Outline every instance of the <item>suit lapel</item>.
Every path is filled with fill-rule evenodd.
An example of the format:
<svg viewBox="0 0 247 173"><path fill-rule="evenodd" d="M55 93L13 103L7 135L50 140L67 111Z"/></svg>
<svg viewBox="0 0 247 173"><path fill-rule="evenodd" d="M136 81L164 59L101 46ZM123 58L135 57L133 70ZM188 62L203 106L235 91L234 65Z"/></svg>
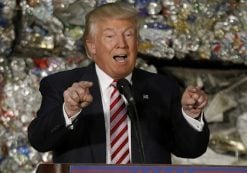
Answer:
<svg viewBox="0 0 247 173"><path fill-rule="evenodd" d="M106 139L105 124L104 120L103 107L100 90L98 80L95 69L95 67L94 62L93 64L89 66L86 70L87 70L81 80L93 81L93 85L90 89L90 93L92 94L93 98L93 102L87 107L83 110L83 116L86 117L88 124L89 130L88 128L90 146L92 151L93 157L93 162L98 163L106 163Z"/></svg>

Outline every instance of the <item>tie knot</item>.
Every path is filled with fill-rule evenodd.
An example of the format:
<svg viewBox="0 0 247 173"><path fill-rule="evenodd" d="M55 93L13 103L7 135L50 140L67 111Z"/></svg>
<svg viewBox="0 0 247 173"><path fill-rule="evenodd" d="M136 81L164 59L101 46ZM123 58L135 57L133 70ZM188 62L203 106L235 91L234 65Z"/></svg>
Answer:
<svg viewBox="0 0 247 173"><path fill-rule="evenodd" d="M111 84L111 86L115 87L116 89L117 87L117 80L115 78Z"/></svg>

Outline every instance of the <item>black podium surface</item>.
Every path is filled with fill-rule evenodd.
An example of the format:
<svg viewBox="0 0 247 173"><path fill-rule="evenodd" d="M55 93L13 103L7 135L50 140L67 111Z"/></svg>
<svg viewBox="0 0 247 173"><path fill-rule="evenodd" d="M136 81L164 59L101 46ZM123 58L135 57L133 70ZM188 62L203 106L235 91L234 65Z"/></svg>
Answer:
<svg viewBox="0 0 247 173"><path fill-rule="evenodd" d="M192 165L111 165L79 164L40 164L37 169L36 173L247 173L247 166L224 166Z"/></svg>

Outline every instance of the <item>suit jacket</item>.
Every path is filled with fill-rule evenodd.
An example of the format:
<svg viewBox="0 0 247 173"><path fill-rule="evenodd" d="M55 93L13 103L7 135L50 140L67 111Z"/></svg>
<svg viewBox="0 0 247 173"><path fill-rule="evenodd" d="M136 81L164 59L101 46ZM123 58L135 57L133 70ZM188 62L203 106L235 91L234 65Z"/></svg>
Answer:
<svg viewBox="0 0 247 173"><path fill-rule="evenodd" d="M42 95L42 102L36 118L30 124L28 128L28 137L31 145L40 152L53 151L53 161L59 163L106 163L106 133L101 96L97 77L94 64L87 67L75 69L50 75L42 80L40 84L40 91ZM181 157L196 158L205 152L209 141L209 131L206 121L202 132L199 132L192 128L184 118L181 112L181 106L179 86L171 79L163 75L150 73L139 69L134 69L132 77L132 88L140 121L142 138L143 138L144 151L146 158L146 163L171 163L171 153ZM89 89L94 99L90 105L82 110L75 122L73 122L74 126L73 131L65 127L65 120L63 114L63 92L75 82L80 81L92 81L94 85ZM138 143L135 137L134 128L132 128L132 147L132 163L140 163L140 155Z"/></svg>

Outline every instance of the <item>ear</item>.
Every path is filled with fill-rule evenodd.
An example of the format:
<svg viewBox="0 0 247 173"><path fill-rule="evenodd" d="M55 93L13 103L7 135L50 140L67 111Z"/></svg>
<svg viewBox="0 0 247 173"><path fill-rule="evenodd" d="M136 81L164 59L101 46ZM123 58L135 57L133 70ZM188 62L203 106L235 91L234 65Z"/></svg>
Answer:
<svg viewBox="0 0 247 173"><path fill-rule="evenodd" d="M88 51L87 49L89 56L89 58L92 59L96 53L96 48L94 40L90 39L88 39L86 40L86 44Z"/></svg>

